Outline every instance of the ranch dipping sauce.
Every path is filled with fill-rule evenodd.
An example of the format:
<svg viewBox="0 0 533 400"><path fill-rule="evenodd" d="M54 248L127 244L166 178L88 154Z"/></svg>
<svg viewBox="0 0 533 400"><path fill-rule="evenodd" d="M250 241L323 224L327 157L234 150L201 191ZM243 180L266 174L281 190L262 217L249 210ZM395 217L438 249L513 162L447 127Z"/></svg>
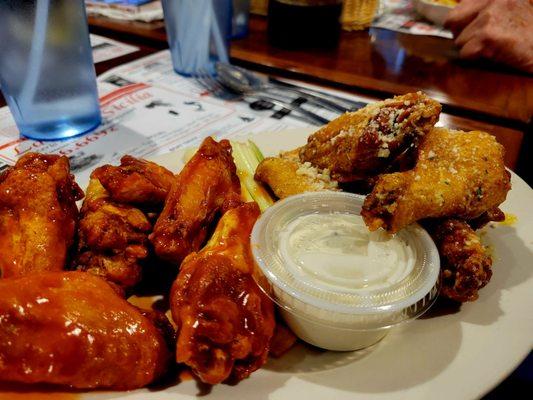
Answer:
<svg viewBox="0 0 533 400"><path fill-rule="evenodd" d="M407 243L399 237L390 235L382 230L370 232L360 216L351 214L332 213L328 214L308 214L296 218L281 231L280 240L280 253L287 262L286 266L295 275L318 286L329 288L334 291L349 292L360 290L370 290L386 288L401 281L413 270L415 255Z"/></svg>
<svg viewBox="0 0 533 400"><path fill-rule="evenodd" d="M252 252L260 273L256 277L257 283L278 306L280 313L294 333L304 341L325 349L341 351L355 350L370 346L384 337L391 327L414 319L422 314L432 305L438 294L439 256L435 245L425 230L414 224L391 236L382 230L370 232L359 215L365 197L347 193L323 191L306 193L282 199L265 211L253 228L251 239Z"/></svg>

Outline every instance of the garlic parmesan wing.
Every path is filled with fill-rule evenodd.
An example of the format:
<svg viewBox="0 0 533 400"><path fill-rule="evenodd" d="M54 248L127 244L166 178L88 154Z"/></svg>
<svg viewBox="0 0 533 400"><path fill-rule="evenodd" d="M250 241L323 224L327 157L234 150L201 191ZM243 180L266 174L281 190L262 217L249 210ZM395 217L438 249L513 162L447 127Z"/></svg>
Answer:
<svg viewBox="0 0 533 400"><path fill-rule="evenodd" d="M424 218L455 217L467 220L475 219L498 206L504 201L510 188L510 175L504 165L504 148L488 133L477 131L467 132L450 130L443 128L434 128L427 136L419 148L418 158L415 168L409 171L383 175L379 179L371 194L366 198L361 214L370 230L375 230L381 227L390 232L395 232L412 223Z"/></svg>
<svg viewBox="0 0 533 400"><path fill-rule="evenodd" d="M302 162L310 162L313 166L330 171L332 178L340 182L349 182L367 179L378 175L386 170L399 157L415 148L420 140L434 125L438 120L441 108L440 104L419 92L396 97L387 100L369 105L355 112L345 114L339 117L309 137L307 144L300 149L299 155Z"/></svg>
<svg viewBox="0 0 533 400"><path fill-rule="evenodd" d="M328 170L321 170L313 166L308 162L302 163L296 158L284 156L265 158L257 167L255 175L255 179L267 185L278 198L282 199L289 196L312 191L333 190L337 190L337 182L331 179Z"/></svg>

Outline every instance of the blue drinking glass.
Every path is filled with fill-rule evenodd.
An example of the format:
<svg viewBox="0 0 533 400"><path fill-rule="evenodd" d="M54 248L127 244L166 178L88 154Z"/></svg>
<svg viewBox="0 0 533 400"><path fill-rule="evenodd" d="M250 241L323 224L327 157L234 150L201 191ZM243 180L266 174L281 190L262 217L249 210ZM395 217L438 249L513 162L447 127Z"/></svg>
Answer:
<svg viewBox="0 0 533 400"><path fill-rule="evenodd" d="M0 0L0 86L16 122L21 134L32 139L51 140L72 137L89 131L100 125L101 117L84 0Z"/></svg>
<svg viewBox="0 0 533 400"><path fill-rule="evenodd" d="M232 0L162 0L167 35L174 69L177 73L188 76L205 73L214 75L216 71L215 66L218 61L228 63L228 40L231 32Z"/></svg>

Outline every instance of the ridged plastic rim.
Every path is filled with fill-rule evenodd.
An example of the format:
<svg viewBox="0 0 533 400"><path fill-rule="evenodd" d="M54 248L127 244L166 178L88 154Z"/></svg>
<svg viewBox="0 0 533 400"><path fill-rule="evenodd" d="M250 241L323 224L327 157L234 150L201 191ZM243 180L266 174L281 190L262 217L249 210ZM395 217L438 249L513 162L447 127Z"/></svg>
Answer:
<svg viewBox="0 0 533 400"><path fill-rule="evenodd" d="M281 269L279 255L269 254L274 239L268 236L275 232L276 227L271 225L286 215L293 215L293 218L287 217L289 222L298 216L318 211L317 207L327 208L331 206L330 212L339 212L338 204L345 203L341 211L358 215L364 200L363 196L342 192L312 192L293 196L281 200L267 210L260 218L254 226L251 237L252 251L258 266L265 276L269 284L301 302L318 309L349 315L394 314L403 311L404 319L413 318L421 314L429 308L438 294L438 278L440 270L439 256L436 246L427 232L415 223L399 234L410 236L411 243L417 243L417 262L422 264L405 279L389 288L375 291L368 291L366 296L342 294L347 298L353 297L353 304L341 304L323 299L318 295L321 291L296 281L288 282L276 274L274 266ZM397 298L390 294L405 290L405 285L421 277L411 275L424 272L427 276L408 296ZM281 307L292 313L301 314L298 310L283 303L274 295L272 289L259 280L259 286ZM391 302L382 300L391 296ZM394 321L394 325L402 321ZM381 296L381 302L377 301Z"/></svg>

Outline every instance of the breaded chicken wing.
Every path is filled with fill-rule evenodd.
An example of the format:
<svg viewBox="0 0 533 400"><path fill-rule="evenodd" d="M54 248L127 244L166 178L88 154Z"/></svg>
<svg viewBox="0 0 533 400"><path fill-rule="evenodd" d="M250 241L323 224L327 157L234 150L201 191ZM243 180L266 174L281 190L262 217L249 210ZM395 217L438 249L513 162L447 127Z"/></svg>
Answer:
<svg viewBox="0 0 533 400"><path fill-rule="evenodd" d="M105 165L96 169L92 172L91 177L98 179L102 185L107 191L112 200L119 203L132 204L145 209L151 206L162 206L174 180L174 174L165 168L152 162L126 155L122 157L120 166Z"/></svg>
<svg viewBox="0 0 533 400"><path fill-rule="evenodd" d="M102 185L99 180L93 177L90 181L82 208L78 232L78 251L72 265L75 269L88 272L101 277L125 291L136 285L141 279L141 261L148 256L148 236L152 227L145 214L140 210L132 206L118 203L112 200L109 193Z"/></svg>
<svg viewBox="0 0 533 400"><path fill-rule="evenodd" d="M456 219L447 219L440 221L429 221L423 224L430 233L438 248L441 261L441 295L459 302L473 301L478 298L478 291L488 283L492 275L492 259L486 252L477 235L467 222Z"/></svg>
<svg viewBox="0 0 533 400"><path fill-rule="evenodd" d="M419 153L415 168L404 172L382 175L371 193L365 200L361 214L370 230L374 230L382 227L390 232L395 232L412 223L425 218L454 217L467 220L478 218L484 213L495 208L504 201L510 188L510 175L504 165L504 148L488 133L477 131L467 132L450 130L443 128L434 128L419 146Z"/></svg>
<svg viewBox="0 0 533 400"><path fill-rule="evenodd" d="M131 389L142 387L152 382L164 373L169 364L171 353L163 335L149 319L113 291L107 283L98 277L85 273L72 271L68 272L48 272L0 281L0 381L26 383L47 383L63 385L81 389L94 388Z"/></svg>
<svg viewBox="0 0 533 400"><path fill-rule="evenodd" d="M260 213L256 203L246 203L225 213L219 222L213 236L205 247L198 253L192 253L182 263L179 274L171 290L171 307L173 318L178 327L178 336L176 352L176 360L189 366L202 381L211 384L220 383L229 378L240 380L246 377L263 365L266 361L275 325L273 302L260 290L253 277L255 267L250 247L250 234L253 226Z"/></svg>
<svg viewBox="0 0 533 400"><path fill-rule="evenodd" d="M69 249L73 241L78 215L78 210L75 202L83 197L83 193L73 179L68 159L64 156L29 153L19 159L15 166L9 168L0 175L0 277L6 278L26 275L43 271L62 270L65 266Z"/></svg>
<svg viewBox="0 0 533 400"><path fill-rule="evenodd" d="M418 92L395 97L387 100L369 105L355 112L344 114L331 122L308 138L307 144L300 149L300 158L302 162L309 162L316 167L330 170L332 178L340 182L348 182L366 179L380 174L399 157L405 157L406 152L412 151L417 145L419 141L434 125L438 120L441 108L439 103Z"/></svg>
<svg viewBox="0 0 533 400"><path fill-rule="evenodd" d="M196 153L176 178L166 200L164 208L157 221L150 239L158 257L171 263L179 265L184 258L193 251L197 251L205 242L208 231L218 214L227 210L240 203L240 184L231 153L231 146L228 140L223 140L218 143L208 136L203 142Z"/></svg>
<svg viewBox="0 0 533 400"><path fill-rule="evenodd" d="M333 190L337 190L337 182L331 180L328 170L321 170L312 166L309 162L301 163L298 158L284 157L266 157L258 166L255 172L255 179L267 185L278 198L282 199L292 195L312 191Z"/></svg>

